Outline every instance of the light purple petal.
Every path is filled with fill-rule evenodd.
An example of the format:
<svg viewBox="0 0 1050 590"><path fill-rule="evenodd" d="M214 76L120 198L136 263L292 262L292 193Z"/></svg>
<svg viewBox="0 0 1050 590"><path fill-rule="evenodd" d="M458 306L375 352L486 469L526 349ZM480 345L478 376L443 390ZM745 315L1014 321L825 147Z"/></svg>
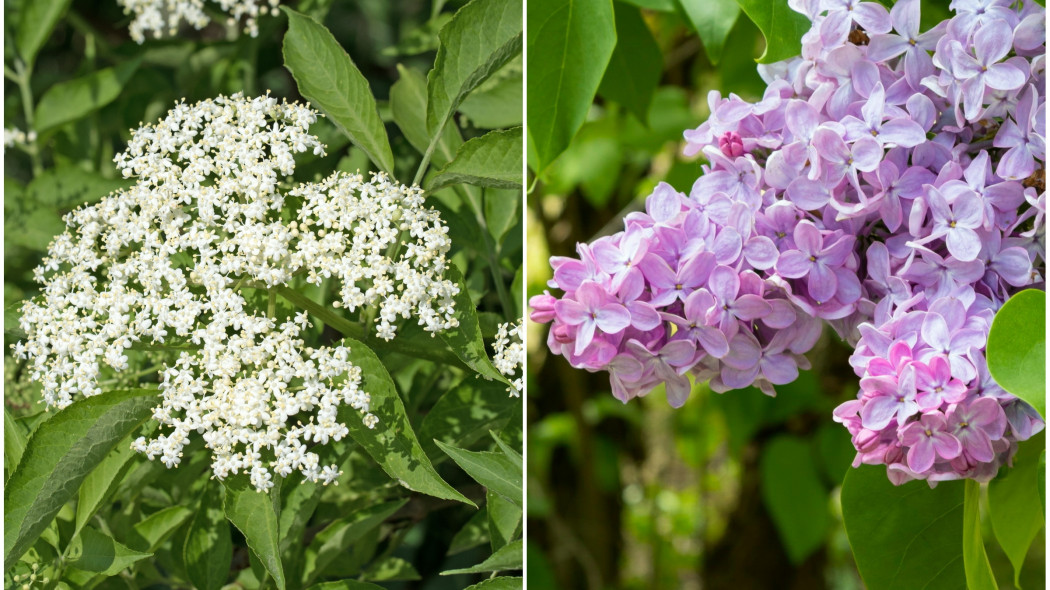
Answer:
<svg viewBox="0 0 1050 590"><path fill-rule="evenodd" d="M739 297L733 305L733 311L735 316L741 320L748 321L765 317L772 313L773 309L769 302L754 294L746 294Z"/></svg>
<svg viewBox="0 0 1050 590"><path fill-rule="evenodd" d="M983 78L984 82L988 87L1005 91L1018 89L1026 82L1026 76L1022 71L1011 64L1004 63L991 66L984 74Z"/></svg>
<svg viewBox="0 0 1050 590"><path fill-rule="evenodd" d="M898 412L899 406L898 402L891 396L886 395L876 397L866 402L860 413L862 423L863 427L872 430L881 430L889 425Z"/></svg>
<svg viewBox="0 0 1050 590"><path fill-rule="evenodd" d="M744 258L755 268L759 270L767 270L774 267L779 257L779 253L774 242L769 238L765 236L752 236L745 245L743 249Z"/></svg>
<svg viewBox="0 0 1050 590"><path fill-rule="evenodd" d="M797 250L791 250L781 254L777 262L776 267L777 273L786 278L800 278L806 276L815 265L809 256Z"/></svg>
<svg viewBox="0 0 1050 590"><path fill-rule="evenodd" d="M904 147L914 147L926 141L926 134L922 127L914 121L908 119L898 118L886 122L881 128L879 132L879 138L885 143L889 143Z"/></svg>
<svg viewBox="0 0 1050 590"><path fill-rule="evenodd" d="M822 303L829 301L834 297L838 287L838 282L834 272L826 265L822 263L814 263L808 276L807 285L810 296L816 301Z"/></svg>
<svg viewBox="0 0 1050 590"><path fill-rule="evenodd" d="M958 226L949 230L946 237L946 244L949 251L954 257L962 261L972 261L976 259L980 252L981 246L981 242L978 234L973 230L962 226Z"/></svg>

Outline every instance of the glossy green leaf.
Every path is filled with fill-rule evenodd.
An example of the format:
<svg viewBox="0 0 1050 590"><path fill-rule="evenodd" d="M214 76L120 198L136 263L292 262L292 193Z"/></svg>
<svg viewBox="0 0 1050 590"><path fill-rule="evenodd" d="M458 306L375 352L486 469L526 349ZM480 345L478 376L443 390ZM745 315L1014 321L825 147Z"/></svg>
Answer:
<svg viewBox="0 0 1050 590"><path fill-rule="evenodd" d="M988 484L988 500L989 518L995 537L1014 568L1014 584L1019 586L1020 573L1030 546L1044 525L1044 507L1039 488L1040 484L1045 482L1041 457L1045 450L1045 434L1041 433L1027 441L1019 443L1017 453L1013 460L1013 467L1001 466L999 475Z"/></svg>
<svg viewBox="0 0 1050 590"><path fill-rule="evenodd" d="M647 124L649 109L654 92L662 76L664 66L663 55L639 9L627 4L615 3L616 44L598 89L598 94L624 106L642 122Z"/></svg>
<svg viewBox="0 0 1050 590"><path fill-rule="evenodd" d="M616 42L616 32L611 0L531 0L528 5L528 20L527 59L529 66L527 92L527 114L530 163L539 174L564 151L583 123L610 59Z"/></svg>
<svg viewBox="0 0 1050 590"><path fill-rule="evenodd" d="M429 456L435 456L435 462L446 456L442 454L434 455L438 451L434 439L458 447L467 447L484 435L486 431L499 428L514 415L521 403L521 399L508 396L506 386L499 382L480 380L469 376L463 381L443 394L424 418L419 430L419 436L423 447Z"/></svg>
<svg viewBox="0 0 1050 590"><path fill-rule="evenodd" d="M349 515L331 523L312 540L303 565L304 581L308 585L320 575L337 559L345 554L350 547L367 533L377 527L405 504L407 500L397 500L383 503L355 511Z"/></svg>
<svg viewBox="0 0 1050 590"><path fill-rule="evenodd" d="M427 128L432 136L458 108L463 98L522 51L522 0L473 0L456 12L452 19L439 33L440 46L427 82Z"/></svg>
<svg viewBox="0 0 1050 590"><path fill-rule="evenodd" d="M521 590L523 587L523 578L519 577L496 577L481 582L468 587L464 590Z"/></svg>
<svg viewBox="0 0 1050 590"><path fill-rule="evenodd" d="M962 552L964 485L961 481L941 482L932 490L925 481L912 481L897 487L888 480L885 466L864 466L850 470L844 481L841 493L842 511L847 534L860 574L869 590L895 590L906 587L933 590L958 590L966 585Z"/></svg>
<svg viewBox="0 0 1050 590"><path fill-rule="evenodd" d="M365 426L358 411L348 406L340 406L339 421L348 427L350 435L383 469L387 474L396 479L406 488L440 498L474 504L444 481L438 474L420 445L406 413L404 405L388 372L375 354L365 345L348 337L341 343L350 349L349 360L362 371L361 389L371 394L370 410L378 419L378 425L370 430Z"/></svg>
<svg viewBox="0 0 1050 590"><path fill-rule="evenodd" d="M727 39L740 13L740 8L735 0L675 0L700 38L710 62L715 65L719 63Z"/></svg>
<svg viewBox="0 0 1050 590"><path fill-rule="evenodd" d="M328 582L310 586L307 590L384 590L383 587L367 582L350 579Z"/></svg>
<svg viewBox="0 0 1050 590"><path fill-rule="evenodd" d="M508 189L521 188L522 182L522 129L518 127L512 129L492 131L482 136L470 140L460 146L453 160L429 180L428 190L436 190L447 185L463 183L479 186Z"/></svg>
<svg viewBox="0 0 1050 590"><path fill-rule="evenodd" d="M110 576L116 575L129 566L138 561L152 556L152 553L135 551L114 540L113 538L90 527L86 527L71 542L68 557L70 566L80 570Z"/></svg>
<svg viewBox="0 0 1050 590"><path fill-rule="evenodd" d="M998 589L985 549L980 524L981 519L980 510L980 483L974 480L965 479L963 527L963 558L967 590L994 590Z"/></svg>
<svg viewBox="0 0 1050 590"><path fill-rule="evenodd" d="M119 96L124 86L138 68L141 60L135 59L116 66L103 69L73 80L56 84L48 89L41 98L36 108L34 125L39 132L44 132L58 126L81 118L109 104Z"/></svg>
<svg viewBox="0 0 1050 590"><path fill-rule="evenodd" d="M431 137L426 124L427 100L426 80L423 74L398 64L399 80L392 85L390 92L390 106L394 121L413 147L422 154L427 150ZM464 143L456 126L447 124L442 132L442 137L437 143L432 153L431 160L437 166L444 166L454 159L457 149Z"/></svg>
<svg viewBox="0 0 1050 590"><path fill-rule="evenodd" d="M29 439L18 467L8 480L4 492L4 524L5 568L9 569L20 556L31 546L66 502L76 494L81 482L106 456L119 441L135 430L148 419L159 395L157 390L136 389L109 392L76 401L41 424Z"/></svg>
<svg viewBox="0 0 1050 590"><path fill-rule="evenodd" d="M19 24L16 35L16 46L20 57L27 64L33 64L39 51L50 36L56 24L68 10L71 0L32 0L24 3Z"/></svg>
<svg viewBox="0 0 1050 590"><path fill-rule="evenodd" d="M988 338L987 353L988 368L995 381L1005 389L1033 406L1042 416L1046 416L1045 395L1046 346L1045 337L1045 291L1027 289L1012 296L995 315Z"/></svg>
<svg viewBox="0 0 1050 590"><path fill-rule="evenodd" d="M229 574L233 553L230 527L222 507L222 497L217 484L208 482L187 534L182 554L186 570L194 586L201 590L217 590L225 584Z"/></svg>
<svg viewBox="0 0 1050 590"><path fill-rule="evenodd" d="M784 546L792 563L801 564L810 554L824 544L830 525L826 498L827 492L821 481L810 444L803 439L793 436L783 435L773 439L764 447L760 461L761 489L764 502L772 517Z"/></svg>
<svg viewBox="0 0 1050 590"><path fill-rule="evenodd" d="M135 550L153 552L185 522L194 515L194 511L184 506L170 506L154 513L133 526L131 537L128 544Z"/></svg>
<svg viewBox="0 0 1050 590"><path fill-rule="evenodd" d="M520 508L523 504L522 471L519 465L502 452L480 452L468 451L435 441L441 449L447 454L470 476L489 490L499 494Z"/></svg>
<svg viewBox="0 0 1050 590"><path fill-rule="evenodd" d="M458 327L441 333L440 336L463 362L484 378L490 380L495 380L508 386L512 383L496 369L486 351L478 320L476 306L472 301L462 274L455 264L450 264L445 277L459 286L459 292L455 298L455 316L459 323Z"/></svg>
<svg viewBox="0 0 1050 590"><path fill-rule="evenodd" d="M4 455L5 467L8 472L13 471L18 464L24 451L26 444L26 434L21 426L17 424L5 405L3 409L4 415Z"/></svg>
<svg viewBox="0 0 1050 590"><path fill-rule="evenodd" d="M223 483L224 491L224 500L223 504L226 517L244 536L248 545L273 579L279 590L284 590L286 585L279 547L279 525L270 494L256 491L245 474L227 478Z"/></svg>
<svg viewBox="0 0 1050 590"><path fill-rule="evenodd" d="M521 207L522 189L512 190L492 188L487 188L484 192L484 215L490 234L497 243L501 242L508 231L518 224L521 219Z"/></svg>
<svg viewBox="0 0 1050 590"><path fill-rule="evenodd" d="M75 532L79 532L109 497L127 470L131 459L136 454L131 448L131 437L127 437L121 441L115 447L84 480L79 489L75 525Z"/></svg>
<svg viewBox="0 0 1050 590"><path fill-rule="evenodd" d="M459 110L470 122L475 127L485 129L513 127L523 125L523 110L522 106L524 97L522 56L519 54L468 95L460 105Z"/></svg>
<svg viewBox="0 0 1050 590"><path fill-rule="evenodd" d="M379 115L370 86L350 57L326 28L314 19L282 6L289 18L289 29L284 39L283 50L285 67L292 73L301 94L319 108L359 147L364 150L379 168L389 173L393 172L393 157L385 127Z"/></svg>
<svg viewBox="0 0 1050 590"><path fill-rule="evenodd" d="M493 551L497 551L515 538L515 534L522 519L522 508L499 495L489 490L486 494L486 511L489 522L490 541Z"/></svg>
<svg viewBox="0 0 1050 590"><path fill-rule="evenodd" d="M803 15L791 9L788 5L788 0L737 0L737 4L762 32L766 42L765 52L755 61L765 64L775 62L799 55L801 51L801 38L811 27L810 21Z"/></svg>
<svg viewBox="0 0 1050 590"><path fill-rule="evenodd" d="M442 571L440 575L468 574L515 570L522 569L522 552L523 544L521 540L517 540L503 547L481 563L472 567L453 570Z"/></svg>

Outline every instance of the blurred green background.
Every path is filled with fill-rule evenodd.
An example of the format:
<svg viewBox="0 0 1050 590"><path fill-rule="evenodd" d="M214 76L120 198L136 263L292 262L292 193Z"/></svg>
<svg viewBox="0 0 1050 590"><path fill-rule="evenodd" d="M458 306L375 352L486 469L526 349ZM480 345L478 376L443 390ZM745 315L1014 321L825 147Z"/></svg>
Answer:
<svg viewBox="0 0 1050 590"><path fill-rule="evenodd" d="M829 330L809 357L815 367L771 398L754 389L715 394L698 383L685 407L673 411L660 388L625 405L612 397L606 373L589 374L548 353L546 326L529 323L528 380L528 581L537 588L584 589L626 588L863 589L842 524L838 489L854 455L848 432L830 419L833 407L857 395L858 381L847 362L850 350ZM712 62L695 30L669 0L636 0L644 21L663 57L663 69L645 121L599 92L585 123L569 147L535 183L528 197L527 263L529 296L543 292L551 275L548 256L575 256L575 243L622 230L623 215L643 208L644 198L662 180L686 194L701 171L699 159L682 157L683 131L697 126L708 117L707 94L712 88L755 101L765 89L754 60L764 52L764 38L744 14L735 21L718 64ZM1041 531L1021 572L1023 588L1043 588L1045 573L1045 536ZM985 522L982 529L1000 588L1013 588L1013 570ZM947 16L946 3L923 2L923 30ZM618 44L639 42L625 36L618 23ZM616 17L634 7L615 1Z"/></svg>

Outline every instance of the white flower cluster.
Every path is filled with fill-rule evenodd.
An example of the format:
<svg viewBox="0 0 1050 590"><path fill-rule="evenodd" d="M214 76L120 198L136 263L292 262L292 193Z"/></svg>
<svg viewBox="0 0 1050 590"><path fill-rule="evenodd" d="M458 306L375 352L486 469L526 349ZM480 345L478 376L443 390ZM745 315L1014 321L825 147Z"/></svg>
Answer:
<svg viewBox="0 0 1050 590"><path fill-rule="evenodd" d="M181 23L185 22L199 30L208 25L211 21L204 8L204 0L116 0L126 14L133 15L133 19L129 26L129 31L133 40L140 44L144 42L149 33L155 38L161 38L165 33L170 36L175 36ZM255 37L258 33L257 18L272 11L275 15L281 0L266 0L265 4L257 0L215 0L220 10L229 15L228 24L232 25L244 18L244 31Z"/></svg>
<svg viewBox="0 0 1050 590"><path fill-rule="evenodd" d="M25 149L30 143L35 142L37 137L36 132L31 130L27 133L17 128L3 129L4 136L3 141L5 148L14 147Z"/></svg>
<svg viewBox="0 0 1050 590"><path fill-rule="evenodd" d="M499 324L494 344L495 356L492 362L500 373L508 377L512 377L519 372L525 363L525 351L523 343L524 326L523 320L519 318L516 322ZM519 374L517 378L512 380L513 388L508 388L508 392L515 397L520 396L524 388L524 376Z"/></svg>
<svg viewBox="0 0 1050 590"><path fill-rule="evenodd" d="M435 211L423 209L420 189L400 186L379 173L366 183L361 176L338 173L321 182L296 186L285 195L280 192L281 179L294 173L294 153L324 154L324 146L307 131L318 115L306 106L281 102L269 96L248 99L238 94L190 105L179 103L160 123L135 130L126 151L116 156L117 167L137 184L66 215L67 231L55 238L35 276L43 295L23 304L21 324L28 337L14 346L17 355L30 361L31 377L42 384L46 404L64 408L78 395L97 395L102 371L128 369L128 349L163 346L183 352L163 371L161 404L154 417L175 432L135 444L137 449L174 466L192 431L200 433L213 453L216 477L247 470L258 488L269 487L269 467L282 476L299 469L310 479L328 482L338 475L333 465L319 470L317 454L305 452L304 441L321 443L344 436L347 428L336 421L336 407L344 404L360 410L369 429L375 425L367 394L358 391L359 370L348 363L345 347L306 349L298 335L307 322L305 314L282 324L252 307L241 290L266 293L300 275L315 284L330 277L341 282L341 306L353 310L372 306L379 335L392 339L398 319L414 316L431 333L456 326L452 305L459 287L441 278L447 265L448 233ZM403 231L413 239L400 243Z"/></svg>

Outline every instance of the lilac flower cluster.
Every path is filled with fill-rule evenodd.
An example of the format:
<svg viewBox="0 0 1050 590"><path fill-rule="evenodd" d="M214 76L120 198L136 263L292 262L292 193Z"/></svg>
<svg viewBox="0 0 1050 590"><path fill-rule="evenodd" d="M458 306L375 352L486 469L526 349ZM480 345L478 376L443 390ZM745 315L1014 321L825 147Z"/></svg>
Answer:
<svg viewBox="0 0 1050 590"><path fill-rule="evenodd" d="M1038 413L991 380L983 355L993 314L1016 290L1043 287L1045 187L1045 10L1036 3L1007 0L952 0L953 17L926 32L919 31L919 0L899 0L889 12L879 3L850 0L789 0L814 23L803 38L802 56L759 69L769 86L758 103L710 92L710 119L685 134L687 155L702 154L709 163L687 197L662 184L646 200L646 212L627 215L624 231L578 247L579 259L551 258L555 276L549 285L565 292L560 298L545 293L530 300L533 321L552 323L547 345L578 368L609 371L613 393L624 402L666 382L669 403L680 407L690 392L688 373L720 392L755 384L768 394L797 376L825 321L855 349L850 361L860 379L860 395L835 409L834 418L849 429L858 452L855 464L886 464L891 481L992 478L1021 442L1045 427Z"/></svg>

